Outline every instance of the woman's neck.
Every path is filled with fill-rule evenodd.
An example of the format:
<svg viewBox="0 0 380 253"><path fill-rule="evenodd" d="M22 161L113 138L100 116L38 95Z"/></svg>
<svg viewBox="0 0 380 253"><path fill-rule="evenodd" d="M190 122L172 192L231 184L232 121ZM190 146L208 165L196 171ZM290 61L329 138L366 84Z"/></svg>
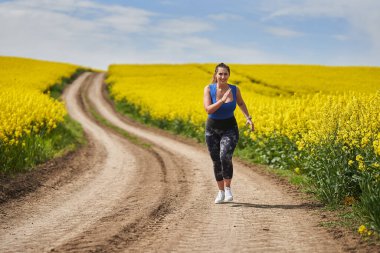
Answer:
<svg viewBox="0 0 380 253"><path fill-rule="evenodd" d="M224 89L228 87L228 83L227 82L225 83L217 83L217 88L222 89Z"/></svg>

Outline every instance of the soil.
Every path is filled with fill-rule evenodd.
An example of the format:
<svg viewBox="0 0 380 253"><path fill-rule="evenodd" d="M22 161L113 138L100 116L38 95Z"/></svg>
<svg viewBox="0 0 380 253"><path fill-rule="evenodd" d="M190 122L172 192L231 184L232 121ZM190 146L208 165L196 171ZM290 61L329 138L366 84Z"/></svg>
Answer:
<svg viewBox="0 0 380 253"><path fill-rule="evenodd" d="M0 176L0 252L195 252L379 252L380 247L365 244L351 233L332 231L320 226L321 222L329 218L322 210L323 206L307 197L284 181L266 173L261 167L234 160L234 177L232 187L235 201L222 204L214 204L217 189L214 179L211 160L204 145L155 129L143 126L115 112L111 103L105 95L104 73L83 73L65 91L63 95L69 114L83 126L89 143L76 151L48 162L27 173L14 177ZM90 110L95 110L112 124L139 138L150 146L135 144L110 128L100 125L91 115Z"/></svg>

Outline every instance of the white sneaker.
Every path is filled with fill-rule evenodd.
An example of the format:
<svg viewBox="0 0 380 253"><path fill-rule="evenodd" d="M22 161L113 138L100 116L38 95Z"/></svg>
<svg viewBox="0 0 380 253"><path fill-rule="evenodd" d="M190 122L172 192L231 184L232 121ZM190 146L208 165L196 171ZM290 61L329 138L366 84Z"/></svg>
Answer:
<svg viewBox="0 0 380 253"><path fill-rule="evenodd" d="M225 192L221 190L219 190L218 194L215 200L215 204L222 203L224 200L225 196Z"/></svg>
<svg viewBox="0 0 380 253"><path fill-rule="evenodd" d="M232 201L233 201L233 196L231 190L231 188L229 187L225 187L225 201L229 202Z"/></svg>

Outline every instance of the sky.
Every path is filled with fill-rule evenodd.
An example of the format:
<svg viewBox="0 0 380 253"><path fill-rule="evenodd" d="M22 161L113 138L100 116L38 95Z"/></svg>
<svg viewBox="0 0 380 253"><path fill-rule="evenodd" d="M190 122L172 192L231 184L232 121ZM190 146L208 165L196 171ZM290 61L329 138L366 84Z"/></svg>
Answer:
<svg viewBox="0 0 380 253"><path fill-rule="evenodd" d="M106 70L110 64L129 63L212 63L277 64L305 64L355 66L380 66L380 1L376 0L193 0L64 0L20 0L6 1L0 0L0 56L15 56L71 63Z"/></svg>

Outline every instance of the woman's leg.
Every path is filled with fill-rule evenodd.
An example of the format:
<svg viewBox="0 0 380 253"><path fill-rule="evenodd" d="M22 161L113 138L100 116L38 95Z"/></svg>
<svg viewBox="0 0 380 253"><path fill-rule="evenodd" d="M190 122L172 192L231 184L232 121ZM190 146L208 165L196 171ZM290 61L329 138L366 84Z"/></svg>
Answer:
<svg viewBox="0 0 380 253"><path fill-rule="evenodd" d="M239 133L237 127L234 127L234 128L226 131L221 138L220 145L220 159L222 166L222 173L224 181L224 183L226 187L230 187L232 176L233 178L233 166L232 161L233 153L235 149L238 142L239 137Z"/></svg>
<svg viewBox="0 0 380 253"><path fill-rule="evenodd" d="M213 162L214 175L218 185L219 190L224 190L224 183L223 179L222 166L220 158L220 142L221 136L214 129L206 128L206 141L210 155L211 158Z"/></svg>
<svg viewBox="0 0 380 253"><path fill-rule="evenodd" d="M217 183L218 189L224 191L225 185L225 180L219 180L221 181L217 181Z"/></svg>
<svg viewBox="0 0 380 253"><path fill-rule="evenodd" d="M232 179L224 179L223 183L223 187L226 187L230 188L231 183Z"/></svg>
<svg viewBox="0 0 380 253"><path fill-rule="evenodd" d="M237 127L233 127L235 128L229 130L224 133L221 139L220 158L221 159L225 190L225 196L224 201L228 202L233 201L233 195L230 187L233 174L233 168L232 159L233 153L237 144L239 136L239 133Z"/></svg>

